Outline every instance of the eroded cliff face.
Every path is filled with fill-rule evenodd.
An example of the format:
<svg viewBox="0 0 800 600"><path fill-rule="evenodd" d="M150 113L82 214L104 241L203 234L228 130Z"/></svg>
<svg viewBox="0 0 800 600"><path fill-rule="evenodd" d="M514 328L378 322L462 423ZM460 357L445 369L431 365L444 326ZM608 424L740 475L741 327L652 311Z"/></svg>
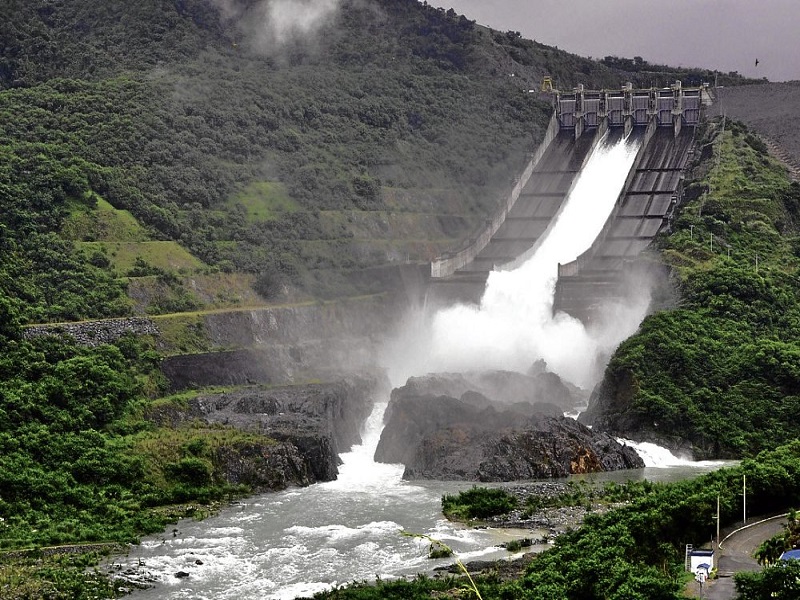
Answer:
<svg viewBox="0 0 800 600"><path fill-rule="evenodd" d="M149 418L160 425L179 427L195 420L208 424L219 424L262 434L277 441L271 447L231 449L225 457L231 483L254 483L262 489L271 481L280 487L290 481L298 485L335 479L338 472L338 454L361 442L360 429L373 407L377 395L388 389L388 383L382 373L371 373L346 377L334 382L272 387L250 386L228 392L200 394L189 400L185 406L161 405L149 413Z"/></svg>
<svg viewBox="0 0 800 600"><path fill-rule="evenodd" d="M444 479L498 481L565 476L571 474L644 467L644 463L632 448L620 444L610 435L595 432L571 419L562 416L563 408L537 395L542 401L532 402L519 390L514 394L515 385L499 385L500 389L512 391L500 402L473 390L462 391L466 380L463 376L438 375L409 381L408 385L394 390L386 414L386 425L375 455L378 462L398 462L406 465L404 477L410 479ZM445 391L448 381L452 381L455 393L462 392L460 396L419 393L423 390ZM502 382L503 374L498 372L479 377L478 381ZM508 381L520 382L515 373Z"/></svg>

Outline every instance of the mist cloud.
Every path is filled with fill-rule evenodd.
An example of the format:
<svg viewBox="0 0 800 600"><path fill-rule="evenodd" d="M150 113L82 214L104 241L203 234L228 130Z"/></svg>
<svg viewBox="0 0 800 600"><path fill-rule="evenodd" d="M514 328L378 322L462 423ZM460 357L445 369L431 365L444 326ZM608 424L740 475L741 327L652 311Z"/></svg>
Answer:
<svg viewBox="0 0 800 600"><path fill-rule="evenodd" d="M602 142L596 147L582 171L562 211L556 217L532 257L515 270L491 272L480 305L455 305L430 314L420 313L410 316L400 336L389 349L385 360L393 386L402 385L408 376L436 372L462 372L492 369L512 370L525 373L537 360L544 360L550 370L570 382L585 388L598 382L610 354L622 340L634 333L646 313L650 300L650 286L641 281L628 287L639 292L628 301L610 304L602 309L600 318L588 329L578 320L564 313L553 314L553 300L558 264L572 261L587 248L600 232L610 213L632 164L641 140L630 140L607 145Z"/></svg>
<svg viewBox="0 0 800 600"><path fill-rule="evenodd" d="M225 23L234 23L243 36L242 42L255 51L266 54L275 54L290 45L316 46L322 31L325 27L335 23L340 13L342 0L263 0L253 3L246 3L241 0L213 0L220 11L221 17Z"/></svg>

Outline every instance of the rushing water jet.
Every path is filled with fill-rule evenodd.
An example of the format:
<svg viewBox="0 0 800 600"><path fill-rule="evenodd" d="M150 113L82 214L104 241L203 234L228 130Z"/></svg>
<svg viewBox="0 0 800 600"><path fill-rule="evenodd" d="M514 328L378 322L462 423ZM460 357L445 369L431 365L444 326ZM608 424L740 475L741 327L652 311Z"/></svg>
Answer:
<svg viewBox="0 0 800 600"><path fill-rule="evenodd" d="M642 143L640 131L623 139L617 131L604 135L591 152L562 208L544 234L531 258L515 270L497 270L490 273L480 305L457 305L440 310L430 319L418 319L416 337L405 341L407 354L388 358L393 384L401 386L409 376L434 372L500 369L524 372L538 359L543 359L551 370L572 383L588 387L595 383L602 367L596 358L636 330L646 307L637 307L624 324L599 335L586 329L581 322L563 313L553 314L553 299L558 264L572 261L590 246L602 229L612 211Z"/></svg>

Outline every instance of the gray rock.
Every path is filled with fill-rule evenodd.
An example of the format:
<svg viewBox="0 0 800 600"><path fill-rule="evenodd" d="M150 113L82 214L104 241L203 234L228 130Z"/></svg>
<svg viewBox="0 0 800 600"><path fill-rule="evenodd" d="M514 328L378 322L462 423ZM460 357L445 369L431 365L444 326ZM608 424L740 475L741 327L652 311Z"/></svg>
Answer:
<svg viewBox="0 0 800 600"><path fill-rule="evenodd" d="M292 483L299 485L335 479L338 473L338 454L361 442L360 428L373 407L376 390L389 388L383 374L369 374L361 376L352 376L330 383L269 387L252 386L228 392L199 395L189 400L186 405L159 405L147 415L150 420L164 426L178 427L183 423L199 420L208 424L222 424L246 431L257 432L278 441L277 445L269 447L243 445L235 450L227 449L218 457L226 466L228 481L253 485L258 489L281 489Z"/></svg>
<svg viewBox="0 0 800 600"><path fill-rule="evenodd" d="M562 416L558 406L525 402L513 402L510 395L501 402L493 401L476 391L465 391L459 399L446 395L415 395L414 391L425 388L443 390L443 379L429 379L423 387L417 381L393 391L386 418L386 425L374 457L379 462L402 463L406 465L404 477L410 479L448 479L490 481L508 481L549 477L563 477L570 474L643 467L643 462L633 449L622 445L609 435L595 432L575 421ZM462 380L455 378L457 392Z"/></svg>

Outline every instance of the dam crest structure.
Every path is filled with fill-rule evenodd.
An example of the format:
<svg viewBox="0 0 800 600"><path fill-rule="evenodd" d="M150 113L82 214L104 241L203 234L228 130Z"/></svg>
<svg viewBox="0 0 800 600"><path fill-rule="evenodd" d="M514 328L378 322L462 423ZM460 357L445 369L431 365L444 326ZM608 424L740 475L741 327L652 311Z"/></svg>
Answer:
<svg viewBox="0 0 800 600"><path fill-rule="evenodd" d="M709 86L687 88L677 81L668 88L635 89L629 84L617 90L589 90L580 86L568 92L552 90L553 113L543 139L493 217L487 220L485 227L460 250L442 255L431 262L429 297L433 302L445 304L455 301L479 302L489 273L494 270L512 270L524 264L538 248L550 226L558 217L593 149L609 136L618 138L639 137L641 144L614 206L601 231L587 250L570 262L558 265L553 311L562 311L588 324L597 319L602 307L610 302L621 301L635 291L631 283L651 268L640 257L659 232L665 229L683 194L684 171L693 152L695 132L701 120L703 108L712 102Z"/></svg>

